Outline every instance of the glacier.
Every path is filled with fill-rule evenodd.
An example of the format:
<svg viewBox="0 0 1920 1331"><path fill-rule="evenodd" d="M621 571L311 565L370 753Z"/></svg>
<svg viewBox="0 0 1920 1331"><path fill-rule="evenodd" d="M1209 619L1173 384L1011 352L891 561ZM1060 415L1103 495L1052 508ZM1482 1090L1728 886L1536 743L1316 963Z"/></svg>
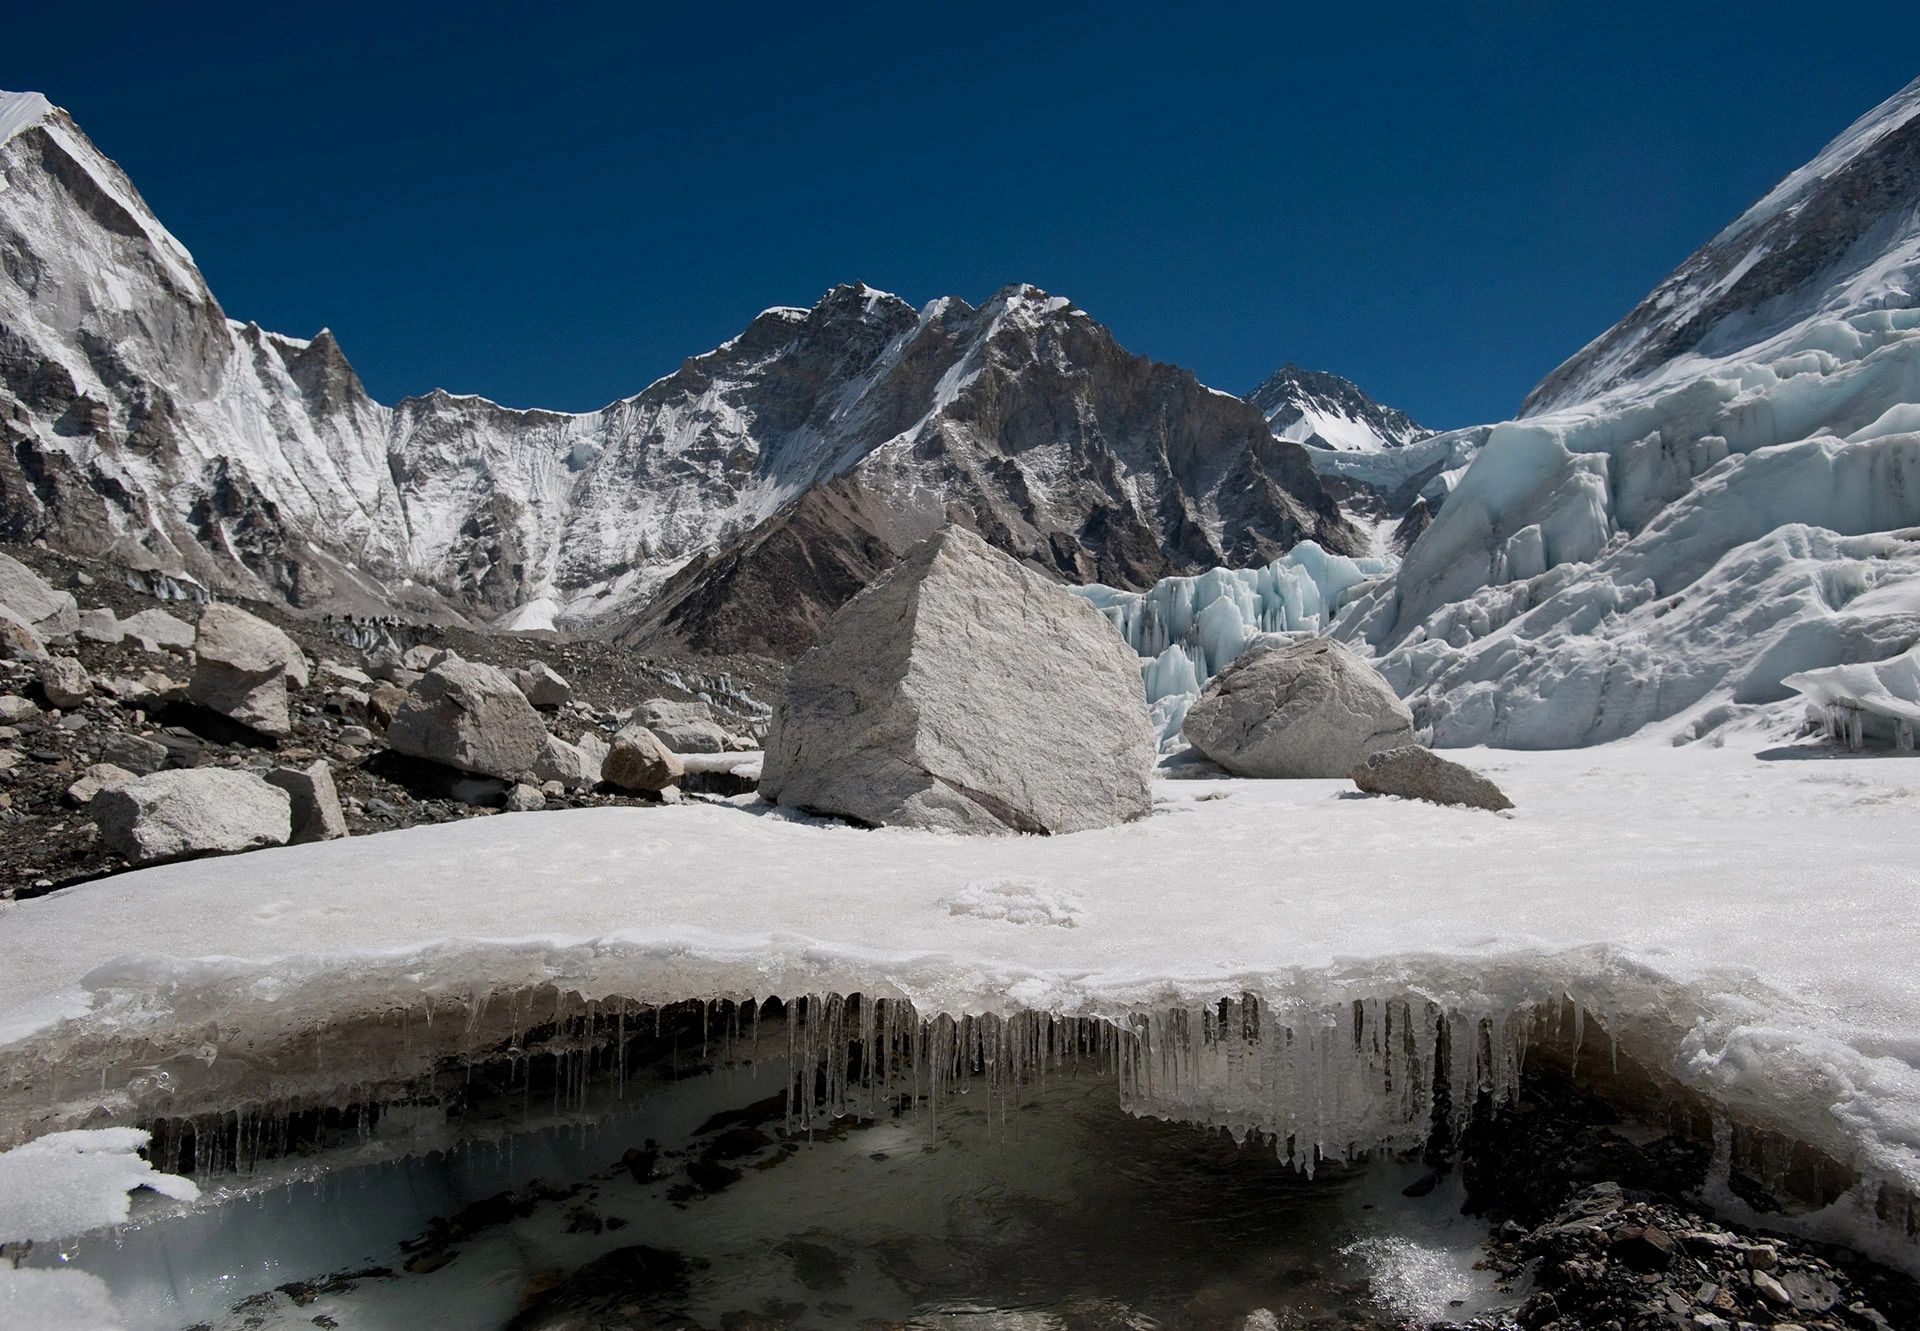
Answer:
<svg viewBox="0 0 1920 1331"><path fill-rule="evenodd" d="M1095 584L1068 589L1100 609L1132 649L1141 656L1146 693L1163 749L1177 746L1186 711L1205 683L1263 636L1325 632L1344 605L1361 590L1390 575L1398 562L1390 556L1353 557L1328 553L1316 542L1304 541L1269 563L1255 568L1215 568L1198 575L1168 577L1141 593Z"/></svg>
<svg viewBox="0 0 1920 1331"><path fill-rule="evenodd" d="M1603 743L1664 721L1678 740L1708 735L1728 718L1791 699L1790 675L1889 658L1920 641L1920 259L1920 200L1902 186L1920 157L1920 79L1867 116L1689 259L1626 319L1542 382L1520 418L1484 428L1431 479L1446 478L1437 517L1406 552L1396 578L1358 594L1332 631L1370 653L1436 744L1548 748Z"/></svg>

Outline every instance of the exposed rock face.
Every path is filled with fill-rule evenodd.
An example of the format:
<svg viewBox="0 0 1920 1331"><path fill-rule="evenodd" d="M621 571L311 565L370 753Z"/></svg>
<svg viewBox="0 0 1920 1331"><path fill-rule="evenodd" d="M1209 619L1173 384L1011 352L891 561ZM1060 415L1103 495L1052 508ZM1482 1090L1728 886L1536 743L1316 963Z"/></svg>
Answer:
<svg viewBox="0 0 1920 1331"><path fill-rule="evenodd" d="M1362 791L1502 812L1515 806L1493 781L1464 765L1442 758L1422 746L1406 745L1374 753L1352 770L1351 778Z"/></svg>
<svg viewBox="0 0 1920 1331"><path fill-rule="evenodd" d="M1187 739L1202 754L1237 776L1269 778L1343 778L1374 753L1413 742L1412 714L1369 664L1350 649L1329 639L1317 638L1295 643L1252 648L1214 677L1189 710L1183 729Z"/></svg>
<svg viewBox="0 0 1920 1331"><path fill-rule="evenodd" d="M394 750L466 771L512 780L532 770L544 750L548 732L540 717L508 675L495 667L455 658L444 661L417 681L388 727L388 742Z"/></svg>
<svg viewBox="0 0 1920 1331"><path fill-rule="evenodd" d="M302 767L281 767L268 772L266 780L289 795L292 822L291 841L296 844L347 837L349 831L330 768L325 761L317 761Z"/></svg>
<svg viewBox="0 0 1920 1331"><path fill-rule="evenodd" d="M667 748L661 740L643 726L629 725L618 732L605 759L600 777L608 783L624 790L644 792L660 792L677 783L684 774L684 768L677 755Z"/></svg>
<svg viewBox="0 0 1920 1331"><path fill-rule="evenodd" d="M218 768L196 768L160 772L116 785L103 787L88 806L105 844L135 864L149 864L201 854L229 853L285 844L292 832L289 795L251 774Z"/></svg>
<svg viewBox="0 0 1920 1331"><path fill-rule="evenodd" d="M964 508L989 542L1065 579L1141 587L1166 574L1265 561L1305 536L1350 553L1362 539L1327 497L1300 447L1272 436L1255 408L1203 387L1188 373L1132 355L1071 302L1017 285L976 306L946 298L921 309L860 284L833 288L812 309L770 308L733 339L630 397L588 414L517 410L440 391L388 407L370 400L331 333L303 341L228 321L198 269L125 177L60 110L45 109L0 144L0 249L11 256L0 285L0 535L161 564L227 593L366 612L406 597L411 618L515 617L543 606L569 624L605 619L698 647L798 653L838 605L946 519L946 500Z"/></svg>
<svg viewBox="0 0 1920 1331"><path fill-rule="evenodd" d="M44 641L65 637L77 629L79 622L78 606L70 593L56 590L30 569L4 553L0 553L0 602L31 627Z"/></svg>
<svg viewBox="0 0 1920 1331"><path fill-rule="evenodd" d="M682 702L664 699L652 699L636 709L632 720L648 729L676 754L696 754L726 752L732 737L714 720L710 707L697 700Z"/></svg>
<svg viewBox="0 0 1920 1331"><path fill-rule="evenodd" d="M868 824L931 827L966 832L1071 832L1119 823L1148 813L1155 747L1136 659L1093 607L991 548L972 532L952 526L921 545L880 581L839 611L816 646L793 668L770 730L760 789L767 800Z"/></svg>
<svg viewBox="0 0 1920 1331"><path fill-rule="evenodd" d="M278 628L231 605L213 604L203 612L196 637L197 661L188 685L188 696L194 701L266 735L283 736L291 731L287 694L288 680L305 687L310 677L307 661L297 646Z"/></svg>

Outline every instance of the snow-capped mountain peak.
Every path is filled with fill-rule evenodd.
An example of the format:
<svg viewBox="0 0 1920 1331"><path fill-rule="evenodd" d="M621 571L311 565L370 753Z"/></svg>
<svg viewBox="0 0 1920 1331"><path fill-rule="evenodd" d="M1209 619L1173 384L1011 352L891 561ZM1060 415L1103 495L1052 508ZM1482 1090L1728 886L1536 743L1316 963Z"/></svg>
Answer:
<svg viewBox="0 0 1920 1331"><path fill-rule="evenodd" d="M1310 370L1289 363L1267 378L1247 398L1262 411L1276 437L1292 440L1311 448L1344 452L1372 452L1401 447L1431 433L1400 410L1377 403L1349 380L1330 372Z"/></svg>
<svg viewBox="0 0 1920 1331"><path fill-rule="evenodd" d="M0 271L0 533L184 570L216 589L360 611L392 609L395 588L409 588L407 612L618 631L640 618L694 646L786 654L804 647L825 616L921 535L958 516L1006 551L1070 580L1133 586L1226 562L1266 562L1305 536L1344 551L1360 544L1296 444L1274 439L1253 407L1130 353L1067 299L1021 284L1002 289L977 308L953 297L920 308L862 282L833 287L809 308L771 307L730 340L595 413L526 410L440 390L387 406L372 401L330 331L303 342L226 318L194 264L119 169L45 99L16 95L0 102L11 136L0 144L0 243L10 260Z"/></svg>

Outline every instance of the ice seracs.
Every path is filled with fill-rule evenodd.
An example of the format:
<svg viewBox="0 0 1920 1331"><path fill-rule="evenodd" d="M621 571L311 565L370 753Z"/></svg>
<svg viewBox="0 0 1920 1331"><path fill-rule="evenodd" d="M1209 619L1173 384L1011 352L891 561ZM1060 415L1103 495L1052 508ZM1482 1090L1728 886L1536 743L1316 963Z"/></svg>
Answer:
<svg viewBox="0 0 1920 1331"><path fill-rule="evenodd" d="M1609 741L1665 718L1783 702L1791 673L1890 657L1920 635L1920 421L1910 409L1920 390L1920 84L1912 85L1858 124L1820 158L1692 258L1623 322L1547 379L1528 401L1529 415L1493 426L1390 582L1360 594L1334 633L1367 647L1439 745L1568 746Z"/></svg>
<svg viewBox="0 0 1920 1331"><path fill-rule="evenodd" d="M1198 575L1167 578L1141 593L1096 584L1070 589L1102 612L1142 661L1144 685L1161 747L1177 746L1185 711L1204 685L1251 645L1271 635L1325 632L1341 609L1361 589L1390 574L1396 562L1389 557L1353 557L1331 554L1309 540L1262 567L1217 568Z"/></svg>
<svg viewBox="0 0 1920 1331"><path fill-rule="evenodd" d="M1858 749L1869 739L1904 750L1914 750L1916 727L1920 727L1920 646L1890 659L1828 667L1787 675L1782 683L1805 696L1810 711L1829 733Z"/></svg>

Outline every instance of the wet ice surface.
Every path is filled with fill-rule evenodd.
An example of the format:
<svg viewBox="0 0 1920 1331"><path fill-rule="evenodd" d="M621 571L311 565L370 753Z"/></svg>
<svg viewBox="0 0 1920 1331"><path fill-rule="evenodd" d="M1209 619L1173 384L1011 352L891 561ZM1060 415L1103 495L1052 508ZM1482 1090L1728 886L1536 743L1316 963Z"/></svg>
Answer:
<svg viewBox="0 0 1920 1331"><path fill-rule="evenodd" d="M978 1085L951 1094L940 1111L787 1131L777 1097L785 1069L764 1064L682 1080L596 1127L566 1126L280 1187L66 1247L75 1264L105 1278L131 1328L311 1327L321 1315L353 1328L545 1326L573 1313L629 1308L633 1323L719 1328L727 1314L760 1313L793 1328L856 1326L868 1317L916 1327L1047 1328L1077 1326L1237 1327L1264 1308L1281 1328L1465 1315L1495 1297L1486 1276L1471 1270L1485 1230L1458 1215L1458 1197L1445 1187L1417 1200L1399 1195L1418 1170L1389 1165L1304 1178L1256 1142L1237 1147L1224 1133L1130 1117L1118 1108L1110 1079L1091 1073L1054 1079L1009 1108ZM465 1207L536 1179L578 1190L444 1244L399 1246ZM297 1284L372 1266L391 1270L312 1297ZM653 1156L647 1183L619 1162L631 1148ZM609 1257L638 1244L664 1255Z"/></svg>

